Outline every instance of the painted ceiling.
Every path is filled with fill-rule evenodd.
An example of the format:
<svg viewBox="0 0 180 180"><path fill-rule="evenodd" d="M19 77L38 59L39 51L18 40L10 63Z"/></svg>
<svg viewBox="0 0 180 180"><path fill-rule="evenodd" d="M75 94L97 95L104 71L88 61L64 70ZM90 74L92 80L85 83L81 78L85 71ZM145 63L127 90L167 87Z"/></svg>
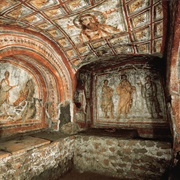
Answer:
<svg viewBox="0 0 180 180"><path fill-rule="evenodd" d="M123 54L128 55L162 55L163 51L163 44L165 37L165 32L163 32L163 28L166 24L165 19L165 14L163 11L163 5L161 0L0 0L0 25L15 25L30 30L41 33L56 44L64 54L67 60L73 67L77 68L89 62L98 60L99 58L116 57Z"/></svg>

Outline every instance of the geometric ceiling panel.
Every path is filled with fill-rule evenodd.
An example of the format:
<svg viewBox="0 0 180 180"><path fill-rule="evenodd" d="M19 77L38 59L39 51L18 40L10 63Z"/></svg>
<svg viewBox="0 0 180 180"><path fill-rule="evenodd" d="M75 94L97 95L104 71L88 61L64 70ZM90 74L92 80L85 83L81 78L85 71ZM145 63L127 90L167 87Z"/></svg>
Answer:
<svg viewBox="0 0 180 180"><path fill-rule="evenodd" d="M156 6L155 4L153 11L154 9L154 15L153 19L156 20L164 18L163 17L163 9L161 4L157 4Z"/></svg>
<svg viewBox="0 0 180 180"><path fill-rule="evenodd" d="M43 30L47 30L54 27L53 26L50 22L45 21L41 21L43 22L39 22L41 23L34 25Z"/></svg>
<svg viewBox="0 0 180 180"><path fill-rule="evenodd" d="M82 9L87 8L89 5L90 7L90 1L88 0L73 0L75 1L70 1L66 3L66 7L67 7L69 11L73 12L78 11Z"/></svg>
<svg viewBox="0 0 180 180"><path fill-rule="evenodd" d="M150 27L148 27L150 26L146 27L140 30L138 30L135 32L134 33L135 42L136 41L145 41L150 40Z"/></svg>
<svg viewBox="0 0 180 180"><path fill-rule="evenodd" d="M57 5L58 4L58 0L39 0L41 1L37 0L30 0L29 3L37 9L39 10L40 9L44 9L50 7L54 5Z"/></svg>
<svg viewBox="0 0 180 180"><path fill-rule="evenodd" d="M131 24L132 28L136 28L141 27L150 23L150 11L148 10L131 18Z"/></svg>
<svg viewBox="0 0 180 180"><path fill-rule="evenodd" d="M124 45L123 46L119 46L115 48L116 53L119 54L134 54L134 51L132 46Z"/></svg>
<svg viewBox="0 0 180 180"><path fill-rule="evenodd" d="M154 46L153 44L154 50L155 53L159 53L161 51L162 45L162 38L158 38L160 39L155 39L154 42Z"/></svg>
<svg viewBox="0 0 180 180"><path fill-rule="evenodd" d="M148 0L136 0L132 1L128 3L127 2L127 7L128 11L127 11L129 15L130 16L136 13L137 13L150 5L150 1Z"/></svg>
<svg viewBox="0 0 180 180"><path fill-rule="evenodd" d="M155 38L160 36L161 38L163 35L163 21L158 21L158 22L154 24L154 34Z"/></svg>
<svg viewBox="0 0 180 180"><path fill-rule="evenodd" d="M51 9L47 9L41 12L43 12L48 16L46 17L53 18L59 18L61 16L65 15L66 13L62 7L58 7Z"/></svg>
<svg viewBox="0 0 180 180"><path fill-rule="evenodd" d="M143 44L137 44L136 49L137 47L137 52L140 54L147 54L151 52L149 52L150 48L150 43L145 43Z"/></svg>
<svg viewBox="0 0 180 180"><path fill-rule="evenodd" d="M26 16L31 13L34 12L33 10L21 4L22 5L20 5L15 8L13 8L13 10L8 13L7 12L7 16L11 17L12 18L18 19L19 18L24 18L22 17Z"/></svg>
<svg viewBox="0 0 180 180"><path fill-rule="evenodd" d="M25 19L24 17L24 21L29 23L29 24L33 25L37 23L43 22L43 17L39 14L34 14L34 15L26 17Z"/></svg>
<svg viewBox="0 0 180 180"><path fill-rule="evenodd" d="M0 0L0 12L2 12L2 13L6 11L11 8L12 8L18 4L20 4L20 2L15 0Z"/></svg>
<svg viewBox="0 0 180 180"><path fill-rule="evenodd" d="M60 30L59 30L55 28L53 29L48 30L48 33L54 38L59 38L63 36Z"/></svg>
<svg viewBox="0 0 180 180"><path fill-rule="evenodd" d="M0 25L14 25L41 33L57 45L61 50L69 63L74 67L78 67L92 61L95 61L102 57L114 56L124 54L140 55L143 54L163 54L162 44L165 34L163 29L166 25L163 9L163 0L18 0L0 0L1 7L0 8Z"/></svg>

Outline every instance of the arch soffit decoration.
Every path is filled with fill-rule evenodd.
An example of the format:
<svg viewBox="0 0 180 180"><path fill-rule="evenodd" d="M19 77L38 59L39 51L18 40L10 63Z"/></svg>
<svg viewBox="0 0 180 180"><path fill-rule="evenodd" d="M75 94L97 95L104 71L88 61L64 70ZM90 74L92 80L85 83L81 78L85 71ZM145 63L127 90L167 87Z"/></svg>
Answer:
<svg viewBox="0 0 180 180"><path fill-rule="evenodd" d="M72 91L74 86L73 82L74 72L72 68L71 68L63 55L60 51L60 50L56 48L54 44L46 38L41 35L38 35L37 33L23 32L21 28L14 30L10 29L9 27L5 28L1 31L0 38L0 59L11 56L12 55L21 55L23 54L33 58L34 59L50 71L53 75L55 77L58 88L58 90L60 94L60 101L71 99L72 99Z"/></svg>

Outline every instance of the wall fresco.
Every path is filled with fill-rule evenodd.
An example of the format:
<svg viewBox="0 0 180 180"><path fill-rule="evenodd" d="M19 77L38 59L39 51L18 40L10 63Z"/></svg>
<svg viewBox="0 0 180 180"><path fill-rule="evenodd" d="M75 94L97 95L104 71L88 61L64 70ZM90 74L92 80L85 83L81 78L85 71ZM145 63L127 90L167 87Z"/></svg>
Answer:
<svg viewBox="0 0 180 180"><path fill-rule="evenodd" d="M34 120L34 122L40 121L42 111L40 102L40 98L39 89L37 83L34 78L32 74L29 73L25 70L21 68L15 66L9 63L1 63L0 70L0 123L6 125L4 124L14 123L19 122L17 123L22 123L29 120Z"/></svg>
<svg viewBox="0 0 180 180"><path fill-rule="evenodd" d="M139 123L143 122L148 123L162 123L166 121L166 114L164 94L162 83L159 78L159 74L155 71L151 71L147 69L141 69L135 70L129 69L123 71L104 74L96 75L96 79L94 87L96 89L93 95L93 100L95 112L94 111L95 124L102 123L114 124L117 123Z"/></svg>

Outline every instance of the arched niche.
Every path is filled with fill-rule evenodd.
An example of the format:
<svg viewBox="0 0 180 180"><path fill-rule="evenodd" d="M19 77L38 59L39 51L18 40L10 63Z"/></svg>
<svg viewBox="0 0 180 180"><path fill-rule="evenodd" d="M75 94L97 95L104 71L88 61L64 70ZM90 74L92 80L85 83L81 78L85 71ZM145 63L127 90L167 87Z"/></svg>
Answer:
<svg viewBox="0 0 180 180"><path fill-rule="evenodd" d="M31 101L35 103L37 107L33 108L37 110L39 108L38 114L40 115L29 118L12 118L8 116L1 119L4 121L3 125L0 130L2 136L7 135L36 130L47 128L51 128L58 131L59 125L59 118L60 116L58 106L61 103L65 101L72 101L73 83L73 73L70 69L67 62L64 63L64 61L60 53L56 52L57 48L56 50L51 44L46 44L40 37L36 38L34 36L25 34L17 33L16 32L12 35L8 32L0 35L1 44L0 47L0 59L1 57L0 63L3 64L3 68L1 72L1 80L3 80L6 69L10 74L9 78L10 78L9 82L10 86L17 85L17 86L13 88L8 92L11 94L10 99L10 105L15 109L14 105L16 105L15 101L19 98L21 92L25 91L24 87L28 81L28 79L32 79L32 83L35 88L34 93L31 98ZM20 77L19 81L24 79L22 87L15 83L14 74ZM14 119L9 123L9 118ZM21 72L25 75L21 77ZM71 112L72 116L73 119L73 112ZM31 123L27 122L31 121Z"/></svg>
<svg viewBox="0 0 180 180"><path fill-rule="evenodd" d="M45 111L43 103L47 101L46 83L44 79L36 69L32 67L28 66L24 63L14 62L11 57L4 60L0 60L0 77L1 81L0 96L0 112L1 134L2 136L6 135L10 135L22 132L31 131L39 129L46 128L48 125L45 118Z"/></svg>
<svg viewBox="0 0 180 180"><path fill-rule="evenodd" d="M3 26L2 28L1 26L0 43L0 58L12 55L19 54L27 54L31 57L32 57L49 69L50 69L56 78L58 78L61 84L60 92L62 93L61 98L62 101L67 100L71 100L72 98L72 92L74 88L75 84L74 78L75 70L69 64L59 47L58 47L51 41L42 35L38 33L29 30L18 28L20 27Z"/></svg>

